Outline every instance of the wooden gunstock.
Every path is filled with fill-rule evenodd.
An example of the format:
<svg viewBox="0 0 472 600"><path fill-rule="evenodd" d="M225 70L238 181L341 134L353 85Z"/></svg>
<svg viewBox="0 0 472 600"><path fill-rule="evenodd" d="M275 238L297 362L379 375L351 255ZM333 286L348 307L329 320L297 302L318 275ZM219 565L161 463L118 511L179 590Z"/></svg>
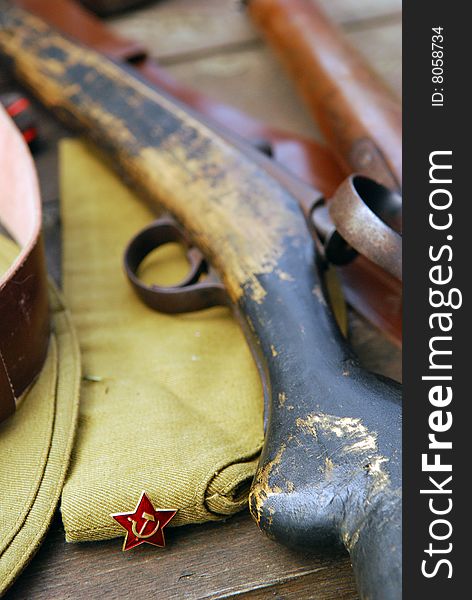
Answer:
<svg viewBox="0 0 472 600"><path fill-rule="evenodd" d="M284 543L305 548L327 544L344 544L351 554L362 598L401 599L401 415L399 386L362 369L351 354L326 305L314 261L313 241L295 199L261 167L213 132L180 105L145 84L127 69L69 40L35 17L0 0L0 52L6 56L13 73L64 121L85 131L112 159L112 164L152 202L172 213L218 271L254 353L263 379L269 408L265 443L250 499L251 511L260 528Z"/></svg>
<svg viewBox="0 0 472 600"><path fill-rule="evenodd" d="M366 175L395 190L401 189L402 169L401 106L391 91L372 70L356 50L348 42L343 34L323 13L313 0L248 0L249 12L254 21L277 53L296 83L309 108L333 150L337 152L348 174L356 172Z"/></svg>
<svg viewBox="0 0 472 600"><path fill-rule="evenodd" d="M202 118L218 133L258 163L264 163L267 170L269 164L259 152L254 153L248 142L254 145L262 142L270 147L272 159L271 175L283 178L282 184L286 188L290 174L319 190L326 197L330 197L343 179L343 171L330 150L313 141L268 127L232 107L225 105L184 86L176 81L150 57L145 47L137 41L129 40L118 35L74 0L15 0L15 4L34 14L71 38L119 62L129 63L135 69L152 85L176 98L200 113ZM354 308L387 334L397 344L401 344L401 287L399 282L363 257L359 257L355 262L340 269L347 299ZM290 193L296 196L302 206L311 205L315 191L293 180ZM278 164L286 168L277 168Z"/></svg>

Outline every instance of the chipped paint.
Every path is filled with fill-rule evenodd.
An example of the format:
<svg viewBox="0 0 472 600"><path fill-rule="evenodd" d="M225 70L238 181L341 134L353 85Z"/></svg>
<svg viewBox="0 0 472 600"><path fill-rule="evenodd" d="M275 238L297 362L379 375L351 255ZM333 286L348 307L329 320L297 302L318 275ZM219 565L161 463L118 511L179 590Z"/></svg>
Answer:
<svg viewBox="0 0 472 600"><path fill-rule="evenodd" d="M324 440L332 438L339 439L341 443L331 455L325 458L325 473L331 475L336 467L343 459L350 455L359 455L359 464L364 464L366 470L372 478L373 487L371 491L375 492L389 483L389 476L381 467L388 459L378 453L377 434L368 430L360 418L342 417L320 413L308 415L305 419L297 418L296 425L310 434L324 447Z"/></svg>
<svg viewBox="0 0 472 600"><path fill-rule="evenodd" d="M326 457L325 460L324 468L324 472L326 477L326 479L330 479L334 468L334 464L330 457Z"/></svg>
<svg viewBox="0 0 472 600"><path fill-rule="evenodd" d="M271 475L274 468L281 463L282 457L286 448L284 443L275 457L261 468L258 471L249 496L249 501L250 511L259 527L264 504L269 497L279 494L283 491L278 485L273 488L270 486L269 481ZM274 513L270 511L272 516Z"/></svg>
<svg viewBox="0 0 472 600"><path fill-rule="evenodd" d="M352 552L352 550L357 543L359 539L360 535L360 529L356 529L353 533L349 533L345 532L342 537L343 537L343 541L345 546L348 551L348 552Z"/></svg>
<svg viewBox="0 0 472 600"><path fill-rule="evenodd" d="M285 281L293 282L295 280L292 275L283 271L277 268L276 273L280 280Z"/></svg>
<svg viewBox="0 0 472 600"><path fill-rule="evenodd" d="M272 356L274 357L278 356L278 353L276 349L272 343L270 347Z"/></svg>
<svg viewBox="0 0 472 600"><path fill-rule="evenodd" d="M354 441L346 444L344 451L349 452L372 450L376 450L376 434L369 432L360 419L349 417L339 417L320 413L310 415L305 419L297 418L297 426L304 428L310 432L316 438L320 430L324 433L333 433L336 437Z"/></svg>
<svg viewBox="0 0 472 600"><path fill-rule="evenodd" d="M281 407L282 408L285 404L287 398L285 392L280 392L278 395L278 399L279 407Z"/></svg>
<svg viewBox="0 0 472 600"><path fill-rule="evenodd" d="M367 471L372 478L374 483L374 487L373 492L376 492L385 487L389 482L389 478L386 472L382 469L382 465L388 461L387 457L379 456L375 456L367 466Z"/></svg>
<svg viewBox="0 0 472 600"><path fill-rule="evenodd" d="M316 285L312 290L312 293L318 300L323 306L327 306L327 305L322 289L320 285Z"/></svg>

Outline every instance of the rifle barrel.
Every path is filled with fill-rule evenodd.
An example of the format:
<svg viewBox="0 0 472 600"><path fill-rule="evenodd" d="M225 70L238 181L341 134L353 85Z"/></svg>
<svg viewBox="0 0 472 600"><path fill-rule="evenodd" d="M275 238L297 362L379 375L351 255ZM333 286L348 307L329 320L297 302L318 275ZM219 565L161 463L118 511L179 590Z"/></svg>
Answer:
<svg viewBox="0 0 472 600"><path fill-rule="evenodd" d="M392 92L348 41L339 28L332 23L313 0L248 0L249 13L295 81L310 110L332 148L336 152L345 168L347 174L357 172L370 177L396 191L400 191L402 175L401 105Z"/></svg>

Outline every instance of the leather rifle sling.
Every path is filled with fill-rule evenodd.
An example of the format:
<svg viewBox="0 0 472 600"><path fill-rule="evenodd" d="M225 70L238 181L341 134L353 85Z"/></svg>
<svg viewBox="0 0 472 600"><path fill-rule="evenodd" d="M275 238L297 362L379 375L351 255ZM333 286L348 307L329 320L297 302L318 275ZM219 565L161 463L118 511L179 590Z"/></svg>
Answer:
<svg viewBox="0 0 472 600"><path fill-rule="evenodd" d="M309 139L269 127L234 108L214 100L175 81L167 72L154 62L142 44L125 38L108 28L92 13L73 0L15 0L16 4L35 14L67 35L119 62L127 62L150 82L191 107L217 124L214 129L223 126L219 133L227 138L225 131L231 132L257 146L269 143L272 159L305 183L319 190L329 199L345 177L342 169L331 150ZM401 316L401 286L400 282L361 255L356 261L340 269L348 300L353 307L371 322L382 330L397 344L401 344L402 321Z"/></svg>
<svg viewBox="0 0 472 600"><path fill-rule="evenodd" d="M41 370L47 353L50 329L47 279L41 231L41 210L39 190L32 158L18 131L1 106L0 109L0 222L4 228L20 246L19 253L7 271L0 275L0 422L13 413L23 394L34 381Z"/></svg>

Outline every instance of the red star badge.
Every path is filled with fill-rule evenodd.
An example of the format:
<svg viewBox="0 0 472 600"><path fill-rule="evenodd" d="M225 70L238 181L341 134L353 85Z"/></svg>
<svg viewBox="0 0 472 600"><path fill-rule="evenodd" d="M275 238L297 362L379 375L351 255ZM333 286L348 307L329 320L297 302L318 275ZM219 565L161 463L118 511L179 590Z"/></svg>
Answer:
<svg viewBox="0 0 472 600"><path fill-rule="evenodd" d="M143 491L134 512L126 513L118 513L110 515L127 531L123 546L123 552L143 543L147 543L161 547L165 547L165 542L163 530L166 525L175 515L178 510L172 509L155 509L151 501L144 491Z"/></svg>

